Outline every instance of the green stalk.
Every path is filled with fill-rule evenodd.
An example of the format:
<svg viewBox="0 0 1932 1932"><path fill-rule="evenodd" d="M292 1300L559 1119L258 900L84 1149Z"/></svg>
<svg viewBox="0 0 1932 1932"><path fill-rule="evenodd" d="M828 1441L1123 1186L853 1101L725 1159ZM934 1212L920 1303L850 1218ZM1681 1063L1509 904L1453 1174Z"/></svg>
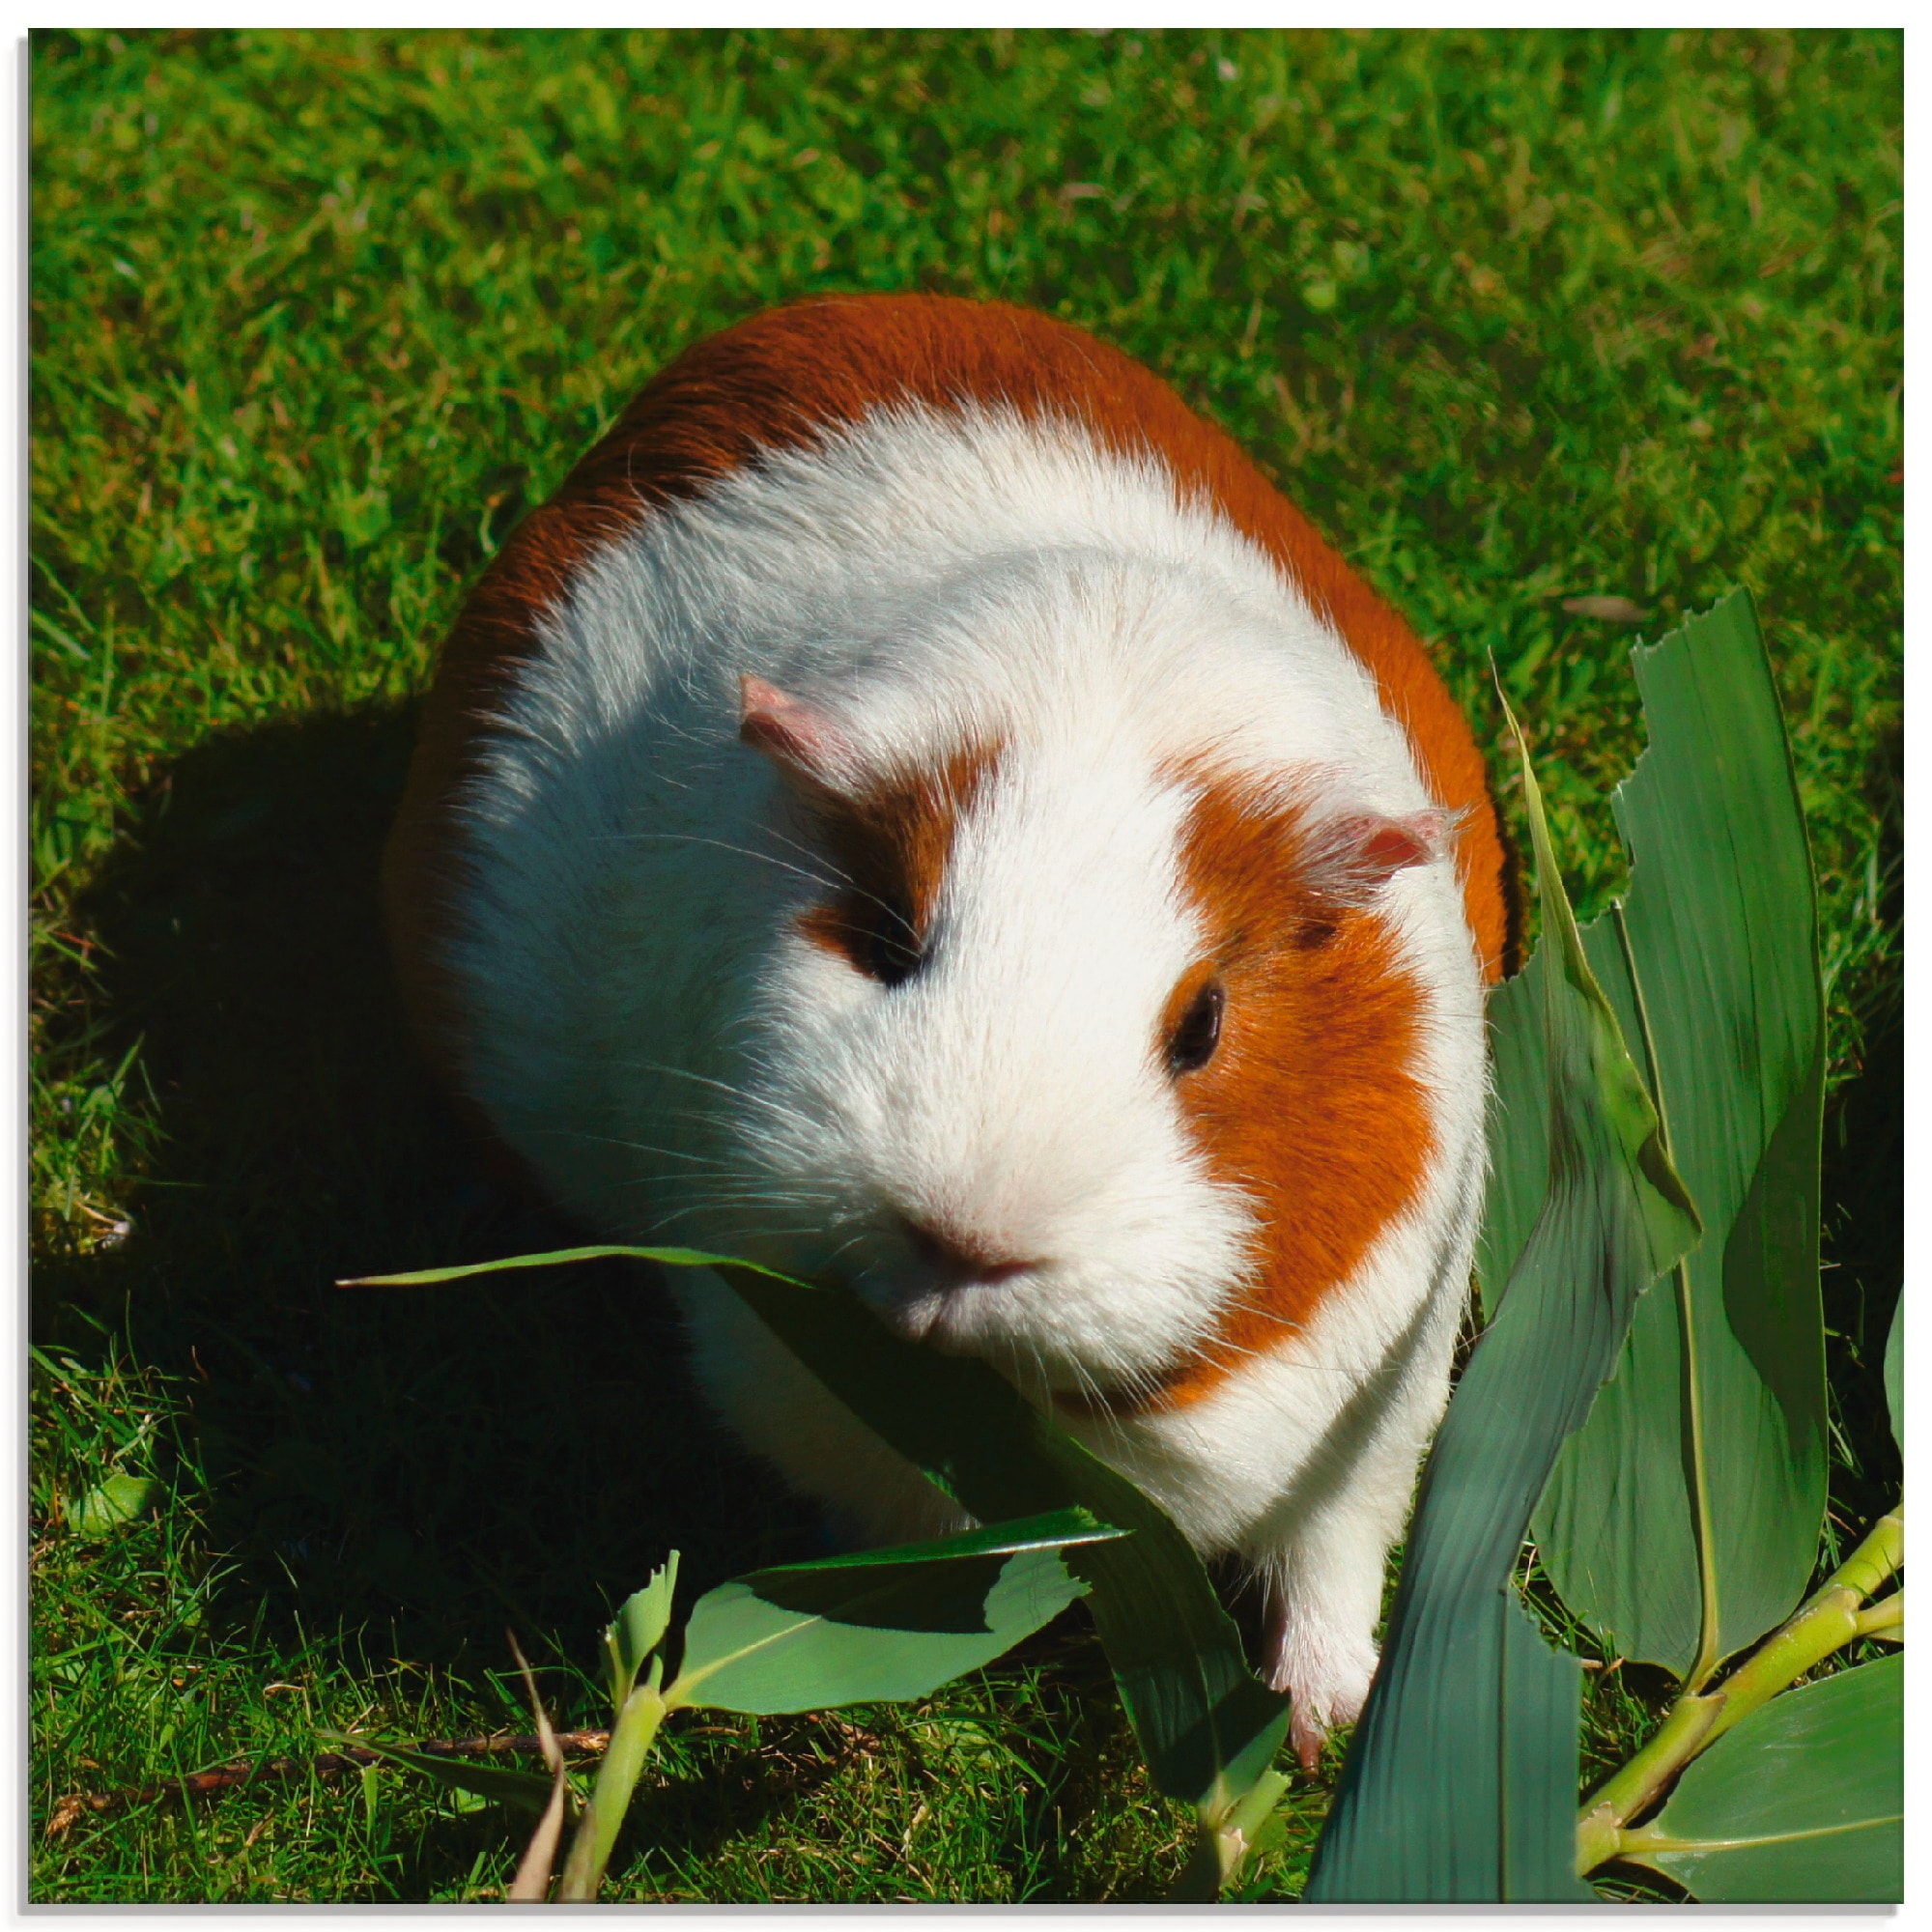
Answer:
<svg viewBox="0 0 1932 1932"><path fill-rule="evenodd" d="M659 1668L654 1659L650 1679L631 1691L618 1716L591 1796L573 1839L556 1895L557 1902L591 1902L595 1899L617 1834L668 1705L658 1689Z"/></svg>
<svg viewBox="0 0 1932 1932"><path fill-rule="evenodd" d="M1290 1787L1290 1778L1275 1770L1264 1771L1242 1798L1216 1810L1207 1805L1200 1807L1196 1844L1185 1867L1168 1895L1168 1903L1211 1902L1239 1876L1250 1859L1266 1851L1276 1834L1273 1810Z"/></svg>
<svg viewBox="0 0 1932 1932"><path fill-rule="evenodd" d="M1684 1767L1721 1734L1837 1649L1859 1637L1903 1627L1902 1592L1863 1610L1863 1601L1901 1567L1903 1559L1903 1506L1901 1501L1807 1602L1724 1684L1709 1693L1687 1691L1677 1701L1655 1736L1586 1802L1578 1825L1577 1869L1580 1876L1640 1841L1641 1834L1625 1830L1629 1821L1656 1802Z"/></svg>
<svg viewBox="0 0 1932 1932"><path fill-rule="evenodd" d="M1896 1631L1896 1640L1902 1642L1904 1623L1904 1594L1903 1589L1861 1611L1858 1619L1858 1633L1860 1636L1886 1636Z"/></svg>
<svg viewBox="0 0 1932 1932"><path fill-rule="evenodd" d="M1700 1610L1698 1646L1681 1686L1686 1693L1700 1692L1719 1665L1719 1607L1714 1538L1712 1533L1703 1407L1696 1329L1687 1258L1680 1258L1673 1271L1683 1352L1684 1426L1689 1447L1689 1503L1697 1558ZM1611 914L1636 1012L1647 1079L1657 1116L1660 1146L1674 1167L1665 1107L1646 1003L1629 939L1621 901L1612 904Z"/></svg>

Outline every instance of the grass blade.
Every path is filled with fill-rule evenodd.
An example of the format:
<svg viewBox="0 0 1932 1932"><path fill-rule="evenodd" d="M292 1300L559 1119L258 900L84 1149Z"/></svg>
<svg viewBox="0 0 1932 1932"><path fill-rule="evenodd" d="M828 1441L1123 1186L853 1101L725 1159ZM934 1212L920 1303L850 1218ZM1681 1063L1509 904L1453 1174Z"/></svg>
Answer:
<svg viewBox="0 0 1932 1932"><path fill-rule="evenodd" d="M424 1775L444 1787L492 1800L540 1817L552 1800L553 1780L548 1776L428 1753L384 1743L370 1737L319 1729L316 1735L328 1743L355 1747Z"/></svg>
<svg viewBox="0 0 1932 1932"><path fill-rule="evenodd" d="M565 1761L536 1688L532 1672L513 1633L508 1640L529 1699L544 1759L553 1780L551 1799L519 1863L506 1897L512 1902L542 1902L546 1901L568 1808L569 1787Z"/></svg>
<svg viewBox="0 0 1932 1932"><path fill-rule="evenodd" d="M642 1773L667 1707L659 1691L660 1665L654 1659L646 1681L637 1686L616 1715L610 1744L573 1838L556 1893L557 1902L594 1901L637 1784Z"/></svg>

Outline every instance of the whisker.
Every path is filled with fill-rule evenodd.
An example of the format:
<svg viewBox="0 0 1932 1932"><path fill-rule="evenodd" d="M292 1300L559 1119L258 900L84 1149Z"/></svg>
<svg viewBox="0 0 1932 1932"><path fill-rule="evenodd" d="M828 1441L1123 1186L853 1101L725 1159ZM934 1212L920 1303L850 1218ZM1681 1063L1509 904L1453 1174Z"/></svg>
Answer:
<svg viewBox="0 0 1932 1932"><path fill-rule="evenodd" d="M715 848L775 866L828 891L837 890L834 882L776 856L723 840L698 835L659 832L600 834L599 842L684 842Z"/></svg>
<svg viewBox="0 0 1932 1932"><path fill-rule="evenodd" d="M829 893L842 889L866 899L911 932L913 927L901 909L859 885L840 870L837 883L812 870L799 867L769 853L698 835L663 832L640 832L601 835L611 840L683 842L705 845L768 864L805 879ZM787 838L785 842L814 860L820 856Z"/></svg>
<svg viewBox="0 0 1932 1932"><path fill-rule="evenodd" d="M682 1160L697 1165L706 1165L704 1156L632 1140L619 1136L600 1134L581 1129L548 1128L540 1130L549 1137L582 1141ZM712 1162L713 1166L721 1173L729 1171Z"/></svg>

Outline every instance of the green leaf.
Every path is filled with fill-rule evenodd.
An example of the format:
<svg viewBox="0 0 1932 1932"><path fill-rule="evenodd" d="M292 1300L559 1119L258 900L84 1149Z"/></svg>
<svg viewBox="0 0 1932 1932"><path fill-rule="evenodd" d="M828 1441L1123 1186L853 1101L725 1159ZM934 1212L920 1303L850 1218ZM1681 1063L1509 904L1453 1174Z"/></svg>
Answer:
<svg viewBox="0 0 1932 1932"><path fill-rule="evenodd" d="M1476 1266L1485 1321L1494 1319L1502 1292L1543 1208L1548 1189L1548 1070L1542 1021L1544 954L1540 949L1514 978L1491 990L1485 1011L1491 1037L1492 1075L1485 1138L1491 1163Z"/></svg>
<svg viewBox="0 0 1932 1932"><path fill-rule="evenodd" d="M1132 1535L1068 1548L1065 1565L1092 1586L1091 1608L1157 1789L1217 1818L1268 1770L1287 1729L1287 1699L1264 1687L1246 1666L1238 1633L1222 1607L1200 1559L1163 1510L1034 1408L992 1368L968 1358L942 1356L894 1336L850 1293L793 1283L743 1264L717 1262L718 1272L834 1394L904 1456L928 1472L974 1516L987 1521L1077 1505Z"/></svg>
<svg viewBox="0 0 1932 1932"><path fill-rule="evenodd" d="M1069 1548L1065 1567L1091 1585L1090 1605L1156 1788L1217 1820L1268 1770L1286 1733L1288 1700L1260 1684L1246 1665L1238 1631L1222 1608L1201 1560L1160 1507L1032 1407L1009 1383L982 1362L938 1354L892 1335L850 1293L793 1281L752 1264L686 1249L600 1246L342 1284L374 1286L433 1284L497 1270L621 1255L679 1266L709 1265L839 1400L980 1520L995 1521L1080 1505L1132 1535Z"/></svg>
<svg viewBox="0 0 1932 1932"><path fill-rule="evenodd" d="M608 1258L644 1259L668 1265L713 1265L724 1258L678 1247L642 1247L614 1244L599 1244L502 1258L487 1262L454 1265L394 1274L340 1279L336 1287L439 1286L479 1274L563 1265Z"/></svg>
<svg viewBox="0 0 1932 1932"><path fill-rule="evenodd" d="M947 1538L882 1548L853 1550L754 1573L762 1577L797 1576L873 1566L899 1566L911 1563L1047 1548L1057 1549L1118 1539L1132 1533L1099 1520L1091 1511L1076 1506L976 1528Z"/></svg>
<svg viewBox="0 0 1932 1932"><path fill-rule="evenodd" d="M615 1716L610 1739L589 1798L581 1816L556 1886L557 1902L588 1902L596 1897L619 1832L668 1708L658 1690L662 1662L653 1659L647 1680L635 1688Z"/></svg>
<svg viewBox="0 0 1932 1932"><path fill-rule="evenodd" d="M328 1744L354 1747L427 1776L445 1788L492 1800L540 1817L552 1798L552 1776L440 1755L377 1741L369 1737L321 1729L315 1734Z"/></svg>
<svg viewBox="0 0 1932 1932"><path fill-rule="evenodd" d="M1676 1879L1700 1899L1711 1902L1901 1902L1903 1894L1903 1658L1892 1656L1784 1692L1739 1722L1687 1768L1660 1817L1626 1839L1624 1856Z"/></svg>
<svg viewBox="0 0 1932 1932"><path fill-rule="evenodd" d="M1475 1347L1427 1463L1381 1664L1349 1755L1305 1896L1312 1901L1565 1901L1591 1897L1574 1872L1579 1665L1546 1646L1517 1603L1511 1577L1532 1510L1566 1437L1581 1424L1613 1363L1641 1293L1697 1236L1696 1216L1661 1143L1658 1121L1564 897L1538 789L1518 733L1543 921L1541 962L1531 978L1546 1074L1548 1178L1541 1208L1513 1265L1493 1320Z"/></svg>
<svg viewBox="0 0 1932 1932"><path fill-rule="evenodd" d="M135 1520L146 1505L155 1485L151 1478L117 1472L77 1498L68 1499L63 1510L68 1526L78 1535L95 1539L105 1537Z"/></svg>
<svg viewBox="0 0 1932 1932"><path fill-rule="evenodd" d="M1902 1285L1889 1326L1884 1356L1883 1376L1891 1432L1896 1445L1903 1455L1903 1338L1902 1334L1903 1292Z"/></svg>
<svg viewBox="0 0 1932 1932"><path fill-rule="evenodd" d="M1589 952L1651 1073L1673 1160L1703 1214L1706 1237L1669 1285L1641 1303L1617 1369L1584 1429L1568 1444L1534 1523L1544 1562L1566 1605L1628 1657L1699 1674L1781 1622L1802 1596L1815 1559L1826 1479L1822 1314L1818 1287L1819 1144L1825 1044L1810 864L1780 710L1747 596L1740 591L1634 658L1651 744L1614 803L1633 869L1627 905L1588 935Z"/></svg>
<svg viewBox="0 0 1932 1932"><path fill-rule="evenodd" d="M923 1696L953 1678L992 1661L1087 1591L1086 1582L1068 1576L1060 1558L1060 1540L1041 1538L1042 1518L1010 1526L998 1525L948 1540L762 1571L724 1583L699 1600L687 1625L680 1674L664 1693L666 1703L768 1715ZM1081 1513L1067 1513L1062 1523L1081 1543L1119 1534Z"/></svg>
<svg viewBox="0 0 1932 1932"><path fill-rule="evenodd" d="M1590 1897L1590 1889L1576 1878L1575 1795L1578 1787L1582 1665L1574 1655L1549 1646L1521 1604L1512 1600L1503 1623L1500 1714L1500 1898L1564 1901Z"/></svg>
<svg viewBox="0 0 1932 1932"><path fill-rule="evenodd" d="M664 1566L655 1571L646 1585L625 1601L612 1623L605 1630L603 1641L611 1673L612 1710L621 1710L646 1659L661 1641L669 1623L679 1554L672 1550Z"/></svg>

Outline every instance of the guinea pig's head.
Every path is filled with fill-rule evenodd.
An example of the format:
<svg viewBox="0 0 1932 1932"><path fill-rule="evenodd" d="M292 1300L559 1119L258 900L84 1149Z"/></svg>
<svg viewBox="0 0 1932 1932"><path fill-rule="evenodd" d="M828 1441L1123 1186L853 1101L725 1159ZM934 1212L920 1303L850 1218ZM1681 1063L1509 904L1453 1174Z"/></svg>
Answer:
<svg viewBox="0 0 1932 1932"><path fill-rule="evenodd" d="M1318 774L1258 779L1203 756L1155 757L1120 735L965 739L941 756L913 760L866 753L834 710L747 677L740 732L782 776L790 830L822 890L786 917L755 1014L754 1096L739 1125L747 1154L768 1179L789 1256L846 1278L899 1332L989 1359L1034 1388L1115 1406L1177 1399L1291 1333L1412 1194L1429 1148L1428 1115L1415 1064L1421 1009L1383 904L1396 874L1443 857L1450 826L1438 810L1388 816L1325 794Z"/></svg>

